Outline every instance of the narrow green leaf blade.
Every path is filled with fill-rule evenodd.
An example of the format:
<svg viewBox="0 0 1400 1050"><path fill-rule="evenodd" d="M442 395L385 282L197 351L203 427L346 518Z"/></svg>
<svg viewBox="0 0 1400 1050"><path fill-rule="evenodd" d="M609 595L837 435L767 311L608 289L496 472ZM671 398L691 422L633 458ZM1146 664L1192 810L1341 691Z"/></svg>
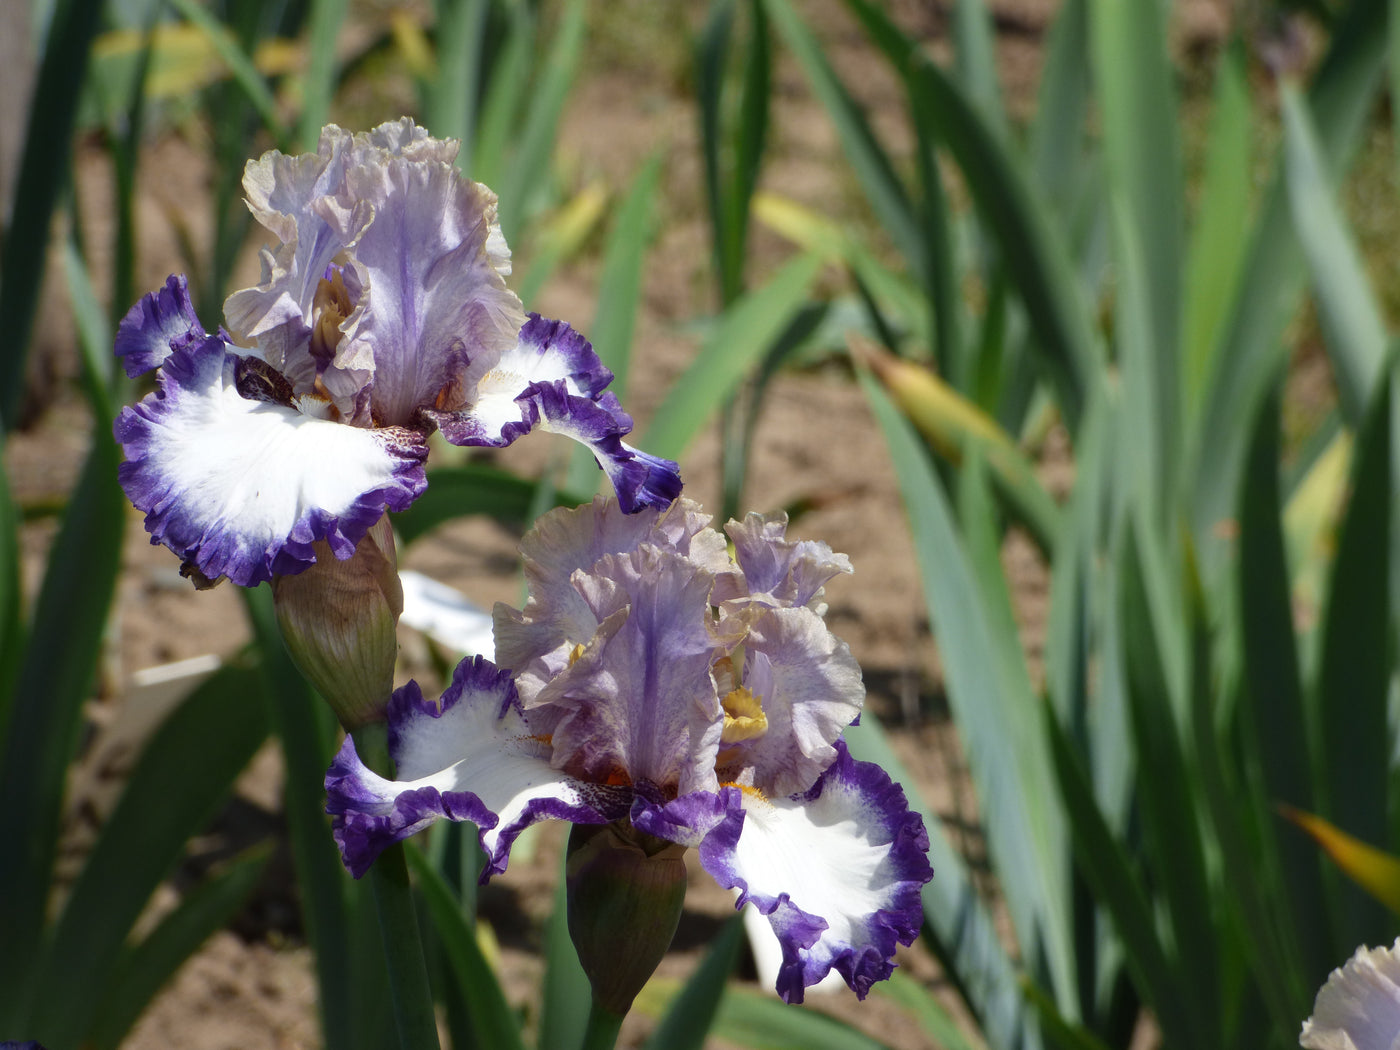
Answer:
<svg viewBox="0 0 1400 1050"><path fill-rule="evenodd" d="M586 1027L592 1000L591 987L579 961L568 931L564 866L561 862L552 912L546 926L544 938L545 962L538 1045L556 1050L579 1050Z"/></svg>
<svg viewBox="0 0 1400 1050"><path fill-rule="evenodd" d="M813 91L822 102L835 126L848 160L861 184L875 214L898 249L913 268L920 264L922 253L916 232L919 227L906 191L895 170L887 152L878 140L869 122L826 58L811 31L786 0L765 0L768 14L803 69Z"/></svg>
<svg viewBox="0 0 1400 1050"><path fill-rule="evenodd" d="M1181 157L1177 133L1178 115L1173 94L1174 73L1167 48L1163 5L1125 0L1093 0L1090 7L1094 69L1103 119L1103 135L1111 218L1116 229L1115 252L1121 268L1136 271L1138 285L1119 304L1118 320L1131 334L1143 380L1151 395L1140 408L1149 408L1153 415L1142 420L1155 445L1148 482L1160 493L1173 495L1180 435L1180 327L1183 218Z"/></svg>
<svg viewBox="0 0 1400 1050"><path fill-rule="evenodd" d="M394 516L394 528L405 544L410 544L443 522L462 516L485 514L511 526L523 528L531 521L539 483L496 468L478 464L469 464L463 467L437 469L430 472L428 490L409 509ZM548 506L574 505L587 500L571 493L557 492Z"/></svg>
<svg viewBox="0 0 1400 1050"><path fill-rule="evenodd" d="M1348 422L1358 425L1369 402L1385 356L1387 338L1379 307L1370 288L1361 258L1331 188L1308 108L1294 86L1285 82L1281 92L1285 137L1285 170L1292 217L1307 264L1338 387L1339 400Z"/></svg>
<svg viewBox="0 0 1400 1050"><path fill-rule="evenodd" d="M1101 355L1067 250L1020 166L958 87L920 51L908 49L907 39L870 0L847 0L848 6L894 62L908 66L912 89L927 109L933 127L961 169L981 219L998 244L1001 261L1026 306L1047 371L1053 377L1060 403L1072 429L1077 430L1089 385L1098 374Z"/></svg>
<svg viewBox="0 0 1400 1050"><path fill-rule="evenodd" d="M349 5L347 0L312 0L310 8L308 43L308 67L303 80L301 111L297 126L297 146L302 150L315 150L322 126L327 123L331 102L338 79L336 60L336 42ZM443 130L439 134L454 133Z"/></svg>
<svg viewBox="0 0 1400 1050"><path fill-rule="evenodd" d="M823 263L820 256L805 253L787 264L762 287L746 294L722 315L689 368L673 385L638 445L653 455L678 460L692 439L730 395L742 378L756 365L765 350L784 329L805 298Z"/></svg>
<svg viewBox="0 0 1400 1050"><path fill-rule="evenodd" d="M1152 535L1138 518L1126 529L1120 559L1122 636L1137 767L1137 795L1141 822L1156 887L1170 917L1178 963L1192 988L1181 1023L1195 1035L1194 1045L1207 1045L1221 1032L1218 969L1220 950L1212 920L1211 897L1198 815L1200 808L1192 787L1196 782L1177 726L1166 665L1170 657L1153 621L1152 600L1142 548Z"/></svg>
<svg viewBox="0 0 1400 1050"><path fill-rule="evenodd" d="M196 0L168 0L172 8L182 17L204 33L215 52L229 69L235 82L256 110L264 125L279 143L286 138L286 133L277 112L276 100L270 88L250 57L224 25Z"/></svg>
<svg viewBox="0 0 1400 1050"><path fill-rule="evenodd" d="M410 843L407 852L408 860L426 904L432 928L445 951L466 1002L478 1046L502 1050L523 1050L524 1045L517 1020L506 999L498 978L483 953L454 893L427 861L420 849Z"/></svg>
<svg viewBox="0 0 1400 1050"><path fill-rule="evenodd" d="M25 363L45 269L44 261L54 209L68 178L72 136L81 88L85 79L91 42L103 4L98 0L60 0L56 3L34 88L15 187L15 206L11 209L0 254L0 329L6 333L7 351L0 355L0 424L7 432L15 427L24 391Z"/></svg>
<svg viewBox="0 0 1400 1050"><path fill-rule="evenodd" d="M509 244L518 238L524 220L537 196L546 184L551 168L549 161L553 151L559 117L572 85L584 38L584 5L582 0L567 0L555 36L541 63L538 81L531 91L522 129L503 179L499 211L500 229Z"/></svg>
<svg viewBox="0 0 1400 1050"><path fill-rule="evenodd" d="M997 867L1022 950L1031 957L1043 951L1061 1011L1077 1017L1078 995L1068 922L1068 844L1063 812L1058 805L1044 740L1035 731L1039 713L1023 661L1007 665L999 659L1006 649L993 637L997 622L984 603L937 477L910 427L871 377L862 372L860 379L891 452L913 535L930 616L943 656L947 691L967 753Z"/></svg>
<svg viewBox="0 0 1400 1050"><path fill-rule="evenodd" d="M324 776L333 754L334 722L328 707L305 681L285 649L276 621L270 585L241 591L261 656L261 693L265 715L279 739L288 773L284 794L284 807L308 940L315 952L323 1033L328 1045L350 1047L355 1036L350 1027L351 976L345 890L349 880L335 847L325 811Z"/></svg>
<svg viewBox="0 0 1400 1050"><path fill-rule="evenodd" d="M160 881L175 867L188 839L205 825L267 735L268 727L257 706L246 701L258 688L256 672L226 667L197 688L153 734L75 884L57 924L39 976L31 1032L42 1041L56 1045L73 1044L86 1032L105 990L115 978L127 935Z"/></svg>
<svg viewBox="0 0 1400 1050"><path fill-rule="evenodd" d="M1293 312L1304 275L1301 252L1292 228L1285 182L1277 177L1267 194L1252 236L1241 283L1211 360L1203 411L1194 434L1188 469L1194 471L1195 489L1191 520L1204 577L1210 587L1225 564L1228 546L1224 541L1235 506L1250 432L1237 421L1253 414L1283 364L1288 348L1281 335ZM1352 156L1382 72L1385 55L1387 4L1364 3L1347 6L1334 29L1328 53L1307 95L1323 156L1328 160L1330 177L1336 180Z"/></svg>
<svg viewBox="0 0 1400 1050"><path fill-rule="evenodd" d="M1264 829L1270 831L1273 806L1283 803L1311 811L1317 804L1310 727L1313 723L1305 704L1282 524L1279 479L1279 402L1277 394L1267 399L1255 423L1239 501L1240 553L1237 571L1243 668L1241 706L1247 734L1260 769ZM1304 965L1316 986L1334 964L1324 909L1317 904L1325 899L1317 855L1309 842L1285 827L1265 839L1275 841L1291 918Z"/></svg>
<svg viewBox="0 0 1400 1050"><path fill-rule="evenodd" d="M1129 858L1104 821L1084 773L1076 761L1070 743L1047 706L1044 720L1054 760L1059 789L1068 813L1077 866L1112 919L1126 949L1126 964L1144 1001L1152 1006L1170 1046L1192 1046L1189 1028L1184 1027L1187 999L1155 928L1147 898L1133 873Z"/></svg>
<svg viewBox="0 0 1400 1050"><path fill-rule="evenodd" d="M1391 376L1384 376L1356 442L1349 506L1340 532L1321 634L1316 706L1319 717L1324 808L1321 815L1346 832L1373 845L1389 842L1388 803L1391 746L1387 711L1391 664L1390 575L1391 539ZM1353 886L1342 886L1338 936L1342 944L1374 943L1388 928L1377 904Z"/></svg>
<svg viewBox="0 0 1400 1050"><path fill-rule="evenodd" d="M200 884L140 943L128 948L113 969L113 978L105 988L86 1042L98 1050L116 1050L139 1018L144 1009L194 952L237 913L254 889L271 855L271 846L264 846L245 852L226 867Z"/></svg>
<svg viewBox="0 0 1400 1050"><path fill-rule="evenodd" d="M1249 204L1252 191L1249 142L1252 114L1247 82L1246 55L1238 41L1223 52L1218 63L1206 159L1185 281L1185 304L1182 387L1185 419L1192 429L1204 390L1211 358L1240 279L1248 241Z"/></svg>
<svg viewBox="0 0 1400 1050"><path fill-rule="evenodd" d="M102 650L102 636L115 585L125 521L125 500L117 483L117 450L109 436L98 433L68 507L35 608L27 649L15 680L4 756L0 764L0 838L11 852L8 862L0 865L0 945L0 988L7 989L8 999L0 1004L0 1029L15 1031L17 1019L7 1011L22 1008L31 979L47 904L68 766L77 745L82 702L87 698Z"/></svg>
<svg viewBox="0 0 1400 1050"><path fill-rule="evenodd" d="M744 941L744 927L742 917L736 915L726 922L700 966L672 1001L669 1009L646 1043L646 1050L701 1050L712 1025L726 988L727 980L737 961Z"/></svg>

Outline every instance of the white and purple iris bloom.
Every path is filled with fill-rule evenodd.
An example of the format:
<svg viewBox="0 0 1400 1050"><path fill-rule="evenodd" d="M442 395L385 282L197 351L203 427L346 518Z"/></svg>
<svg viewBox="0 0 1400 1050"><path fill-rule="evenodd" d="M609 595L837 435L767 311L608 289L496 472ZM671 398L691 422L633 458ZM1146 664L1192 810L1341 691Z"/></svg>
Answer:
<svg viewBox="0 0 1400 1050"><path fill-rule="evenodd" d="M569 436L592 450L627 510L667 505L681 490L676 464L637 451L621 441L633 424L607 387L613 377L586 340L566 324L526 314L504 279L510 270L509 251L496 223L496 196L455 171L456 142L436 140L407 118L355 136L333 125L323 130L317 153L290 157L274 151L247 165L243 183L250 210L281 243L262 252L262 280L225 301L226 327L210 335L195 314L184 277L174 276L135 306L119 326L115 350L132 378L158 368L157 392L122 412L113 429L127 456L119 478L153 537L181 555L188 575L249 585L311 567L319 540L343 560L385 510L402 511L426 489L427 434L438 428L453 445L504 446L536 427Z"/></svg>
<svg viewBox="0 0 1400 1050"><path fill-rule="evenodd" d="M847 648L823 623L822 585L851 566L824 544L785 539L785 518L753 515L727 526L736 557L692 501L626 516L614 502L597 499L589 506L546 514L522 543L530 594L523 612L498 604L494 614L498 668L480 656L461 662L440 701L427 700L415 682L395 692L388 706L389 748L400 779L391 782L365 767L348 738L327 775L328 808L346 867L360 877L384 848L443 818L476 822L487 861L482 880L505 869L512 843L526 827L547 817L592 825L625 821L638 831L697 850L703 868L767 916L784 952L776 990L791 1003L834 968L860 996L891 972L896 944L911 944L921 924L921 886L932 877L923 822L880 766L853 760L840 736L864 703L860 671Z"/></svg>

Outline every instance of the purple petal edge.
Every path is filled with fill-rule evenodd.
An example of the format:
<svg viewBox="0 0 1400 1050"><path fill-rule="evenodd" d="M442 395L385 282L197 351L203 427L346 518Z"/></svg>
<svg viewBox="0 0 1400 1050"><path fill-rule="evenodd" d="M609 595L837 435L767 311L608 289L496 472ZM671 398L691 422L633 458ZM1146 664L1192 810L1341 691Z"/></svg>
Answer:
<svg viewBox="0 0 1400 1050"><path fill-rule="evenodd" d="M892 904L863 919L869 938L866 944L822 944L822 935L829 927L828 921L797 906L786 892L771 896L752 892L730 863L739 835L730 839L724 826L701 846L700 860L724 887L740 889L736 907L751 903L769 919L782 948L783 958L775 988L786 1003L802 1003L806 987L819 982L834 968L862 1000L875 982L888 978L894 969L893 956L897 945L914 943L922 924L921 887L934 876L927 858L928 838L921 816L909 809L903 789L877 764L852 759L844 740L836 740L837 758L801 800L814 802L830 784L844 783L860 793L867 816L873 815L889 841L889 856L895 884Z"/></svg>
<svg viewBox="0 0 1400 1050"><path fill-rule="evenodd" d="M337 515L314 507L289 527L286 535L260 548L250 545L235 527L217 531L201 527L177 494L171 493L170 480L157 463L147 462L152 435L166 416L173 415L181 391L214 381L213 372L223 373L227 345L220 336L209 336L199 343L169 354L160 370L157 390L134 406L123 407L112 429L127 458L118 468L119 483L135 507L145 513L145 526L155 544L164 544L211 581L225 575L239 586L254 586L275 576L300 573L316 562L315 543L324 539L338 558L348 558L365 534L387 509L404 510L424 491L427 481L423 465L427 455L427 443L412 431L398 431L404 439L385 446L407 466L403 474L396 476L394 484L363 492Z"/></svg>
<svg viewBox="0 0 1400 1050"><path fill-rule="evenodd" d="M172 353L203 341L207 335L195 312L185 275L170 275L163 287L142 297L128 312L119 324L114 343L114 353L121 360L126 376L134 378L162 365Z"/></svg>

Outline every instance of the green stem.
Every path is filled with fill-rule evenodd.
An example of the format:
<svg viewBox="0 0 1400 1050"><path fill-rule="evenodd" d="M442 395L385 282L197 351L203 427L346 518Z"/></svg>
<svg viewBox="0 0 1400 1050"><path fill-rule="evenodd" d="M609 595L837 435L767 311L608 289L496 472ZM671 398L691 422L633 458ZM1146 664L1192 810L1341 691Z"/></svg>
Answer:
<svg viewBox="0 0 1400 1050"><path fill-rule="evenodd" d="M581 1050L613 1050L624 1019L623 1015L613 1013L600 1005L596 998L592 1001L587 1027Z"/></svg>
<svg viewBox="0 0 1400 1050"><path fill-rule="evenodd" d="M393 1011L401 1050L439 1050L436 1019L402 842L395 843L383 851L370 868L369 876L383 941ZM361 759L371 768L388 773L389 763L382 725L368 725L355 730L353 734Z"/></svg>

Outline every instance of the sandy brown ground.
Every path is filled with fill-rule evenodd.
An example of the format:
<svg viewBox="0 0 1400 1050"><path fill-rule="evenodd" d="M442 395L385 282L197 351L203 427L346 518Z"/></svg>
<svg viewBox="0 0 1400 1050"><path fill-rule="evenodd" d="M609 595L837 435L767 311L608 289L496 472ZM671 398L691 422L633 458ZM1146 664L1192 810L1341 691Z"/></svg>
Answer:
<svg viewBox="0 0 1400 1050"><path fill-rule="evenodd" d="M850 554L856 572L828 587L831 628L849 643L865 670L870 706L886 721L922 795L976 864L983 867L983 846L964 766L938 691L938 664L894 476L864 399L840 367L780 376L769 393L757 434L744 505L760 510L810 503L791 531ZM694 116L682 77L658 75L656 56L624 38L615 40L579 82L560 136L560 167L579 185L596 178L618 191L656 147L665 150L664 202L646 269L627 406L643 425L697 349L685 323L713 308ZM215 936L165 990L126 1044L129 1050L286 1050L319 1046L310 955L301 938L287 864L276 865L243 920ZM97 732L76 775L69 865L119 788L122 769L140 735L123 713L127 682L142 668L206 654L228 656L248 640L232 587L196 594L178 576L174 556L150 545L132 512L103 692L90 709ZM62 382L73 361L61 281L50 280L40 346L44 367L56 377L37 425L11 442L5 459L18 499L30 505L61 497L76 475L90 429L76 395ZM868 227L834 133L791 61L778 64L773 148L764 171L763 186ZM540 835L533 857L519 856L483 899L483 914L501 942L501 970L511 1001L531 1011L539 985L538 927L549 908L561 834L553 828ZM167 133L148 144L140 196L142 287L155 287L178 262L172 216L207 237L202 211L209 177L198 142ZM403 562L458 588L483 605L520 599L513 534L491 522L473 519L448 525L408 550ZM833 0L813 0L802 8L820 28L836 63L898 149L903 117L898 90ZM1003 0L994 3L1005 86L1015 112L1028 112L1038 68L1038 47L1054 0ZM1035 662L1043 634L1048 577L1030 545L1011 537L1004 555L1027 648ZM732 903L696 868L682 931L662 974L684 975ZM875 998L861 1005L845 991L812 1002L902 1050L932 1045L897 1009ZM563 268L531 308L590 330L598 262L590 255ZM282 770L269 750L240 781L240 804L276 835ZM712 427L682 461L689 494L711 507L718 505L718 436ZM901 0L891 6L903 21L941 51L947 15L938 4ZM101 154L85 148L78 157L85 214L101 216L110 183ZM761 278L790 251L779 238L759 228L754 234L751 274ZM559 450L547 438L533 438L500 459L533 471ZM42 522L25 530L26 565L33 583L53 529ZM1221 4L1182 4L1186 33L1213 32ZM1052 436L1046 480L1062 492L1069 472L1062 441ZM937 967L917 950L900 958L915 976L937 988ZM652 1022L634 1016L624 1030L623 1045L638 1045ZM102 270L106 236L89 238L94 265ZM405 635L410 662L422 643Z"/></svg>

